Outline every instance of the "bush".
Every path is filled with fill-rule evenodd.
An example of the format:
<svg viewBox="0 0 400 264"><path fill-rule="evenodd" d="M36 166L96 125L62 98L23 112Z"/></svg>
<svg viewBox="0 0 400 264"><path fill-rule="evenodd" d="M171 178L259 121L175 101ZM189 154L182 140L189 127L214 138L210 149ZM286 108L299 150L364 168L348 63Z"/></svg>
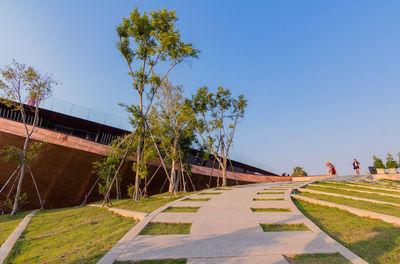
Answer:
<svg viewBox="0 0 400 264"><path fill-rule="evenodd" d="M373 156L374 164L374 168L377 169L385 169L385 166L382 160L382 159L376 157L376 155Z"/></svg>
<svg viewBox="0 0 400 264"><path fill-rule="evenodd" d="M394 160L393 156L389 153L387 155L386 168L398 168L398 163Z"/></svg>
<svg viewBox="0 0 400 264"><path fill-rule="evenodd" d="M132 198L133 198L135 189L135 185L131 184L128 186L127 192L129 197Z"/></svg>
<svg viewBox="0 0 400 264"><path fill-rule="evenodd" d="M292 176L295 177L303 176L307 176L309 175L305 172L303 168L299 167L295 167L293 170Z"/></svg>

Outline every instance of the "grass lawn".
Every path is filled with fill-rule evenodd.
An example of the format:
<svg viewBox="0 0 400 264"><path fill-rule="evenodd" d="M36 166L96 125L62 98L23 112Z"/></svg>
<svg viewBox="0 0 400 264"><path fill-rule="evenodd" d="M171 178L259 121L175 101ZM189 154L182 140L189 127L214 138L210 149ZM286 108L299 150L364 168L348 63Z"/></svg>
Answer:
<svg viewBox="0 0 400 264"><path fill-rule="evenodd" d="M387 264L400 263L400 228L379 220L364 217L360 217L345 211L325 206L316 205L303 201L294 199L295 203L300 210L317 225L335 239L347 247L356 254L371 264L379 263L380 264Z"/></svg>
<svg viewBox="0 0 400 264"><path fill-rule="evenodd" d="M13 216L8 214L1 216L0 217L0 246L6 241L8 237L15 229L22 220L29 212L23 212L22 213L18 213L18 214Z"/></svg>
<svg viewBox="0 0 400 264"><path fill-rule="evenodd" d="M131 218L125 218L104 209L92 207L76 207L74 208L48 210L36 213L15 245L10 254L4 263L95 263L110 249L116 244L119 239L137 223Z"/></svg>
<svg viewBox="0 0 400 264"><path fill-rule="evenodd" d="M261 223L260 225L262 228L264 232L272 232L291 231L310 231L310 230L306 225L302 223L296 224L273 224Z"/></svg>
<svg viewBox="0 0 400 264"><path fill-rule="evenodd" d="M189 234L190 232L191 227L192 223L172 223L154 222L150 222L140 233L140 235L162 235L183 234Z"/></svg>
<svg viewBox="0 0 400 264"><path fill-rule="evenodd" d="M169 198L169 193L164 193L156 195L151 196L147 198L142 198L138 201L133 201L132 199L114 200L112 201L113 207L123 209L140 212L149 213L160 207L173 201L181 198L188 195L193 194L193 192L186 192L188 193L181 192L177 192L177 197L172 196L172 198Z"/></svg>
<svg viewBox="0 0 400 264"><path fill-rule="evenodd" d="M355 189L354 191L348 190L343 190L316 186L307 186L306 189L311 189L325 192L341 194L363 198L376 200L389 202L396 203L400 203L400 199L395 197L387 196L371 193L367 193L357 192Z"/></svg>
<svg viewBox="0 0 400 264"><path fill-rule="evenodd" d="M187 198L181 201L197 202L206 202L210 200L212 198Z"/></svg>
<svg viewBox="0 0 400 264"><path fill-rule="evenodd" d="M343 183L339 183L323 182L319 182L318 185L324 186L328 186L344 188L358 190L376 192L381 193L385 193L397 195L400 195L400 192L393 191L387 190L373 189L366 187L351 186L351 185Z"/></svg>
<svg viewBox="0 0 400 264"><path fill-rule="evenodd" d="M334 203L344 205L361 209L379 213L400 217L400 207L390 205L373 203L374 202L370 202L358 200L354 200L349 198L345 198L339 197L320 194L316 194L304 192L302 192L301 195L304 196Z"/></svg>
<svg viewBox="0 0 400 264"><path fill-rule="evenodd" d="M271 201L284 200L284 198L253 198L253 201Z"/></svg>
<svg viewBox="0 0 400 264"><path fill-rule="evenodd" d="M183 212L196 212L198 211L200 207L169 207L162 212L166 213Z"/></svg>
<svg viewBox="0 0 400 264"><path fill-rule="evenodd" d="M197 194L199 195L218 195L223 193L221 192L203 192L201 193Z"/></svg>
<svg viewBox="0 0 400 264"><path fill-rule="evenodd" d="M164 259L162 260L151 260L133 261L114 261L114 263L112 264L133 264L131 263L140 264L186 264L188 260L184 259Z"/></svg>
<svg viewBox="0 0 400 264"><path fill-rule="evenodd" d="M286 192L257 192L257 194L283 194Z"/></svg>
<svg viewBox="0 0 400 264"><path fill-rule="evenodd" d="M306 254L290 256L291 255L285 255L285 257L288 261L291 264L351 264L351 262L344 257L339 253L336 253L332 254Z"/></svg>
<svg viewBox="0 0 400 264"><path fill-rule="evenodd" d="M288 208L274 208L270 207L272 208L251 208L252 212L290 212L292 211Z"/></svg>

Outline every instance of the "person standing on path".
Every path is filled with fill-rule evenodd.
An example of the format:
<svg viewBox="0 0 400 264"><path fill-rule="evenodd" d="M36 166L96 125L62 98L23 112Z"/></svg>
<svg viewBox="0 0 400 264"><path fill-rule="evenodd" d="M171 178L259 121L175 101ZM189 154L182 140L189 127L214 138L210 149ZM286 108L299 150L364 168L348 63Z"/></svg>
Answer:
<svg viewBox="0 0 400 264"><path fill-rule="evenodd" d="M360 168L360 164L355 158L353 164L353 169L355 170L356 174L356 175L360 175L360 171L359 173Z"/></svg>
<svg viewBox="0 0 400 264"><path fill-rule="evenodd" d="M326 163L327 169L328 167L328 173L327 171L328 176L336 176L336 171L335 166L328 161Z"/></svg>

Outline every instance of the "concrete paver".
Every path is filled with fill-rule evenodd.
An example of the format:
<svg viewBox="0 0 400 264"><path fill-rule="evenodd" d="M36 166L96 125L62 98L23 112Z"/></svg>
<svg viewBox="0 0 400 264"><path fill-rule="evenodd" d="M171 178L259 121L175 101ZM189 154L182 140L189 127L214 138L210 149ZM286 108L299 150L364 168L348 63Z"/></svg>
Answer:
<svg viewBox="0 0 400 264"><path fill-rule="evenodd" d="M289 254L320 253L332 253L339 252L355 263L366 263L324 233L300 212L292 202L290 196L291 188L278 195L274 194L260 195L256 192L264 192L266 188L279 186L279 182L246 186L229 190L215 190L221 195L192 195L191 198L212 198L207 202L193 202L179 201L170 206L201 206L196 213L166 213L160 212L151 219L155 222L188 222L192 223L190 234L184 235L137 235L129 240L125 239L122 247L118 243L115 247L119 249L118 253L114 255L116 260L125 261L132 261L150 259L186 258L191 264L205 263L288 263L282 255ZM259 223L304 223L311 231L264 232ZM250 207L265 208L289 208L292 212L252 212ZM276 197L284 198L284 201L252 201L255 198ZM294 188L301 185L300 183L292 186Z"/></svg>

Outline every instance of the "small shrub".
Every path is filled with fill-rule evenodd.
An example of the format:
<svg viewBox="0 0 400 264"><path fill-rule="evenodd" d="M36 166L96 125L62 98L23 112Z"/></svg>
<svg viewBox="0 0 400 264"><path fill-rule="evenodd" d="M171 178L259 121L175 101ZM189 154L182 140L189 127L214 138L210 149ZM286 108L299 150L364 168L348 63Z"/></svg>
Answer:
<svg viewBox="0 0 400 264"><path fill-rule="evenodd" d="M301 167L295 167L293 170L292 176L294 177L307 176L309 175L304 171L305 170Z"/></svg>
<svg viewBox="0 0 400 264"><path fill-rule="evenodd" d="M135 189L135 185L131 184L128 186L127 193L130 198L133 198Z"/></svg>

